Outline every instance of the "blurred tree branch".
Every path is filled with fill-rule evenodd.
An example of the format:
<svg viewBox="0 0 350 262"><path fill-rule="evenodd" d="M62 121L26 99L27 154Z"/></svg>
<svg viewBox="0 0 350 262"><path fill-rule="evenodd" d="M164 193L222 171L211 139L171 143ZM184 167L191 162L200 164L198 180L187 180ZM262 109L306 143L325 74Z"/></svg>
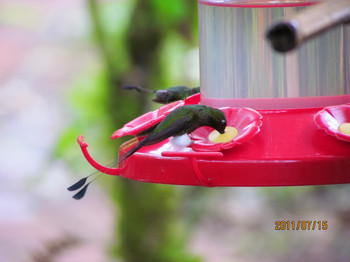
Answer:
<svg viewBox="0 0 350 262"><path fill-rule="evenodd" d="M95 37L107 74L107 87L109 91L108 102L111 120L115 127L120 127L133 118L142 114L147 106L148 100L146 96L132 96L121 89L124 83L131 81L149 88L156 86L161 77L160 54L162 43L172 29L189 39L193 17L189 15L188 8L191 12L196 6L196 1L179 0L173 2L154 0L141 0L135 1L133 10L125 37L125 45L129 59L129 69L122 73L117 66L118 62L114 60L113 53L120 51L119 47L110 43L112 38L106 34L101 18L100 2L93 0L88 0L88 5ZM185 251L185 243L186 237L183 231L179 230L179 224L176 219L179 203L176 190L174 186L159 185L143 183L122 179L118 179L114 192L116 196L116 202L120 211L118 225L117 236L119 240L114 253L121 256L126 262L156 262L199 261ZM113 51L110 47L114 47Z"/></svg>
<svg viewBox="0 0 350 262"><path fill-rule="evenodd" d="M111 51L108 47L106 38L107 38L104 32L102 23L101 22L100 14L96 0L89 0L87 1L90 14L90 16L92 21L92 25L96 43L101 54L102 60L103 61L105 62L105 66L108 71L108 75L112 75L117 71L114 65L114 62L112 58Z"/></svg>

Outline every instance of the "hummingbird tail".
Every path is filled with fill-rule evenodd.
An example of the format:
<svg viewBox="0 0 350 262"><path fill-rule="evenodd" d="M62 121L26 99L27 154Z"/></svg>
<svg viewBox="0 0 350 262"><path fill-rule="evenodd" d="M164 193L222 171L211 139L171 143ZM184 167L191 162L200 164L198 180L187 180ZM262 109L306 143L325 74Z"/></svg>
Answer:
<svg viewBox="0 0 350 262"><path fill-rule="evenodd" d="M66 189L69 191L75 191L79 189L82 189L72 197L75 199L78 200L84 197L85 194L89 185L95 180L103 174L98 174L96 177L86 184L87 179L92 176L96 174L98 172L95 172L91 174L90 175L85 177L81 179L77 182L71 186Z"/></svg>

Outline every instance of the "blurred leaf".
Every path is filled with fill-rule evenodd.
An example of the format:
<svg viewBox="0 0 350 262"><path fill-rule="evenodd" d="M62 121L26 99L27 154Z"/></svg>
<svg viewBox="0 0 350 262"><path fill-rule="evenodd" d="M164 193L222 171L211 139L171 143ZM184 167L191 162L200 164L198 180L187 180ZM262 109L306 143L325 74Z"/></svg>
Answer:
<svg viewBox="0 0 350 262"><path fill-rule="evenodd" d="M111 60L115 62L114 65L120 74L129 68L129 64L128 53L125 46L125 37L128 26L130 22L131 15L134 5L134 1L126 0L120 0L118 1L110 1L103 3L99 5L99 11L101 22L106 39L104 39L109 51L112 58Z"/></svg>
<svg viewBox="0 0 350 262"><path fill-rule="evenodd" d="M101 15L101 21L103 25L104 30L107 35L114 35L123 34L127 28L130 19L130 15L134 6L134 1L126 0L121 0L117 1L110 1L102 2L99 6L99 11Z"/></svg>
<svg viewBox="0 0 350 262"><path fill-rule="evenodd" d="M159 0L152 0L151 3L152 4L154 9L154 13L158 16L160 20L159 23L163 24L168 26L180 22L182 18L183 18L187 15L188 11L185 4L184 0L169 1Z"/></svg>
<svg viewBox="0 0 350 262"><path fill-rule="evenodd" d="M89 69L87 72L80 76L75 85L75 86L68 95L72 106L76 112L80 113L81 117L91 120L95 120L102 117L107 111L105 102L107 97L107 91L105 87L106 83L106 79L104 74L99 74L93 73L92 75Z"/></svg>
<svg viewBox="0 0 350 262"><path fill-rule="evenodd" d="M163 44L161 52L160 62L162 66L163 73L166 77L167 82L163 88L166 88L172 86L176 83L176 85L195 86L199 85L199 81L198 74L196 76L194 72L199 69L199 61L192 61L189 59L194 59L189 55L193 50L192 45L178 34L169 33L166 38Z"/></svg>
<svg viewBox="0 0 350 262"><path fill-rule="evenodd" d="M109 147L112 148L113 144L110 140L108 130L109 132L109 117L107 114L108 110L106 105L107 93L105 86L105 78L104 73L96 73L96 68L92 74L91 69L88 69L79 76L75 84L67 95L69 108L68 110L71 112L73 120L69 127L64 130L58 139L54 153L55 157L61 157L67 160L72 167L76 167L75 163L80 163L83 158L79 147L76 141L78 136L82 134L88 138L94 149L100 156L105 156L112 151L110 150L104 150ZM113 156L107 156L111 158Z"/></svg>

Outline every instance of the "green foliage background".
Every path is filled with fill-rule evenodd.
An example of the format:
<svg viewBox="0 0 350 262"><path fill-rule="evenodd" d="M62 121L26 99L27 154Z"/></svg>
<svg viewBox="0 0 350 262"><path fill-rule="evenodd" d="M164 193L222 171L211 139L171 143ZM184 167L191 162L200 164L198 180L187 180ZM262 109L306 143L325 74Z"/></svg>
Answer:
<svg viewBox="0 0 350 262"><path fill-rule="evenodd" d="M260 188L197 188L150 184L127 180L120 177L104 177L100 181L115 203L117 211L114 243L111 252L118 259L127 262L131 261L156 262L199 261L204 260L188 252L187 243L194 227L200 222L206 233L206 245L214 244L223 248L229 257L237 257L245 261L349 261L349 228L350 222L349 185ZM56 156L64 157L75 170L81 170L82 156L74 141L80 133L84 132L97 160L102 163L117 159L117 148L129 137L115 141L110 140L111 133L131 120L147 111L154 109L159 106L151 102L151 96L121 90L124 85L138 85L155 90L177 85L198 86L199 82L198 75L188 74L193 68L193 58L189 63L189 57L198 52L197 33L196 0L178 0L174 1L150 0L133 0L107 1L87 0L87 7L91 21L91 46L98 54L101 64L91 65L78 77L75 85L68 94L75 120L60 138L56 151ZM321 232L279 231L274 230L274 221L279 220L328 220L330 225L329 230ZM92 172L87 163L85 173ZM213 253L220 255L220 251L214 249ZM201 216L205 210L205 216Z"/></svg>
<svg viewBox="0 0 350 262"><path fill-rule="evenodd" d="M154 90L167 88L174 85L197 86L199 81L186 74L186 56L192 51L197 49L197 32L196 1L164 1L158 0L142 1L102 1L88 0L87 4L90 16L93 39L101 59L101 65L90 69L78 78L76 85L68 95L74 110L76 121L62 136L56 151L57 155L70 159L71 163L79 163L71 145L77 134L83 130L96 151L100 160L117 158L115 149L128 138L111 142L109 138L111 133L139 115L158 106L151 103L151 98L121 89L126 84L143 86ZM180 204L190 188L184 189L174 186L147 184L114 177L111 187L109 186L110 194L117 206L118 214L115 242L112 252L115 256L125 261L163 262L190 261L199 261L200 259L188 253L185 247L188 234L186 222L191 219L180 219Z"/></svg>

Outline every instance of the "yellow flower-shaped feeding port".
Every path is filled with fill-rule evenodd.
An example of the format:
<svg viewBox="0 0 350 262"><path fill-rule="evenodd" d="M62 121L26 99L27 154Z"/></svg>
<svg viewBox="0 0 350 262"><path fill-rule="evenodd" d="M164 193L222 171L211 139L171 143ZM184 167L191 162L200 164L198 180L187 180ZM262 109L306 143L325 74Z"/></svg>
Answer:
<svg viewBox="0 0 350 262"><path fill-rule="evenodd" d="M339 126L339 131L344 134L349 135L350 135L350 123L344 123Z"/></svg>
<svg viewBox="0 0 350 262"><path fill-rule="evenodd" d="M262 124L262 117L260 113L252 109L248 108L233 108L223 107L225 108L218 108L223 111L226 117L227 121L227 126L224 134L221 134L210 127L204 126L196 130L189 135L193 142L190 146L194 151L201 152L211 152L220 151L225 149L229 149L237 145L239 145L251 139L260 131L260 127Z"/></svg>
<svg viewBox="0 0 350 262"><path fill-rule="evenodd" d="M217 130L212 131L209 135L208 137L210 142L217 143L224 143L228 142L232 140L238 135L238 130L234 127L228 126L225 128L225 132L224 134L220 134Z"/></svg>
<svg viewBox="0 0 350 262"><path fill-rule="evenodd" d="M342 104L344 105L339 105L327 107L321 110L314 116L314 120L317 126L325 131L329 135L335 136L337 138L344 141L350 142L350 104Z"/></svg>

